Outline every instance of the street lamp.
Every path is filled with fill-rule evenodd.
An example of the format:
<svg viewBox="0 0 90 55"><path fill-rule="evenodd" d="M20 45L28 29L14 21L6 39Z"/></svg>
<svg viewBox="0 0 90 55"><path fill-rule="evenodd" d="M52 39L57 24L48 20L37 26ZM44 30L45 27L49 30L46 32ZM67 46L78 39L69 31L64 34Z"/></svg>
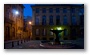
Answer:
<svg viewBox="0 0 90 55"><path fill-rule="evenodd" d="M16 38L17 36L17 16L19 15L19 11L14 9L13 8L12 12L15 19L16 25Z"/></svg>
<svg viewBox="0 0 90 55"><path fill-rule="evenodd" d="M15 16L19 15L19 11L14 9L12 10L14 11L12 11Z"/></svg>
<svg viewBox="0 0 90 55"><path fill-rule="evenodd" d="M17 11L15 11L15 14L18 15L20 13Z"/></svg>
<svg viewBox="0 0 90 55"><path fill-rule="evenodd" d="M30 20L29 22L30 26L32 23Z"/></svg>
<svg viewBox="0 0 90 55"><path fill-rule="evenodd" d="M29 37L31 39L30 35L31 37L31 31L32 27L31 29L32 22L30 20L29 23L29 34L30 32Z"/></svg>

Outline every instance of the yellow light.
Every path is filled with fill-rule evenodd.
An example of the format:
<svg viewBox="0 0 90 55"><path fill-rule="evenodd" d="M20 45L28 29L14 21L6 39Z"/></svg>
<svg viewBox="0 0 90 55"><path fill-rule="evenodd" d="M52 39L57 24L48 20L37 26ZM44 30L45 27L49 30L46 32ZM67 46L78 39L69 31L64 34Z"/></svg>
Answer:
<svg viewBox="0 0 90 55"><path fill-rule="evenodd" d="M32 24L32 22L29 22L29 24Z"/></svg>
<svg viewBox="0 0 90 55"><path fill-rule="evenodd" d="M58 27L57 30L62 30L62 28L60 27Z"/></svg>

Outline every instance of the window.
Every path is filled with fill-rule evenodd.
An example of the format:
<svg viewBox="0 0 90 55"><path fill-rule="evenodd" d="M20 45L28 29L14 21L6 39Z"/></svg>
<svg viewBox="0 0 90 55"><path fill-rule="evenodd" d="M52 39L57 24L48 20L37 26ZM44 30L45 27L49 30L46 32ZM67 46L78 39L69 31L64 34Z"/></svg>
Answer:
<svg viewBox="0 0 90 55"><path fill-rule="evenodd" d="M79 11L79 15L85 14L84 13L84 8L80 8Z"/></svg>
<svg viewBox="0 0 90 55"><path fill-rule="evenodd" d="M42 32L43 36L47 35L46 34L46 29L43 29Z"/></svg>
<svg viewBox="0 0 90 55"><path fill-rule="evenodd" d="M67 25L68 24L67 20L67 16L64 16L63 21L63 25Z"/></svg>
<svg viewBox="0 0 90 55"><path fill-rule="evenodd" d="M42 11L42 13L46 13L46 8L43 8Z"/></svg>
<svg viewBox="0 0 90 55"><path fill-rule="evenodd" d="M51 8L49 8L49 13L53 13L53 9Z"/></svg>
<svg viewBox="0 0 90 55"><path fill-rule="evenodd" d="M63 13L67 13L67 9L65 7L63 10Z"/></svg>
<svg viewBox="0 0 90 55"><path fill-rule="evenodd" d="M59 8L56 8L56 13L59 13L60 12Z"/></svg>
<svg viewBox="0 0 90 55"><path fill-rule="evenodd" d="M49 25L54 25L53 20L53 16L51 14L49 17Z"/></svg>
<svg viewBox="0 0 90 55"><path fill-rule="evenodd" d="M71 11L73 13L75 13L75 8L72 8Z"/></svg>
<svg viewBox="0 0 90 55"><path fill-rule="evenodd" d="M39 29L36 29L36 35L39 35Z"/></svg>
<svg viewBox="0 0 90 55"><path fill-rule="evenodd" d="M76 17L74 16L72 16L72 25L76 25L77 24L76 21Z"/></svg>
<svg viewBox="0 0 90 55"><path fill-rule="evenodd" d="M58 14L56 17L56 25L59 25L60 23L60 16Z"/></svg>
<svg viewBox="0 0 90 55"><path fill-rule="evenodd" d="M46 16L44 14L42 17L42 25L46 25Z"/></svg>
<svg viewBox="0 0 90 55"><path fill-rule="evenodd" d="M36 13L39 13L39 8L36 8Z"/></svg>
<svg viewBox="0 0 90 55"><path fill-rule="evenodd" d="M39 25L39 17L36 17L35 20L35 25Z"/></svg>

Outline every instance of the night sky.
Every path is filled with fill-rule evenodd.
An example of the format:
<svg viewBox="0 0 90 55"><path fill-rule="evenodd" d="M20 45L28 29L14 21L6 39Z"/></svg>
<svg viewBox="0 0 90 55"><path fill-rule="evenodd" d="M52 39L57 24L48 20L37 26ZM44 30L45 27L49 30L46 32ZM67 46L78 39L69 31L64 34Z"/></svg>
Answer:
<svg viewBox="0 0 90 55"><path fill-rule="evenodd" d="M25 8L24 9L24 16L31 16L32 18L32 10L31 5L35 5L33 4L23 4Z"/></svg>

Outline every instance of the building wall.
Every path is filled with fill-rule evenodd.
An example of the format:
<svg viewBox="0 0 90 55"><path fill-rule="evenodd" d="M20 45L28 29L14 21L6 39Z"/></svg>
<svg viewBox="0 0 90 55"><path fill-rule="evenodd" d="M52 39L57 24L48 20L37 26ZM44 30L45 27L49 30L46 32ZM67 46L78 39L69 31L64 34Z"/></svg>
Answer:
<svg viewBox="0 0 90 55"><path fill-rule="evenodd" d="M50 37L50 33L49 32L50 32L50 29L54 28L54 27L58 27L59 26L59 27L63 27L64 26L64 29L63 30L66 29L68 30L68 34L66 38L63 34L61 35L61 39L76 39L78 35L78 37L80 32L79 32L79 29L80 29L79 25L80 25L80 16L79 16L79 9L83 8L83 6L32 6L32 9L33 9L33 26L32 26L32 39L36 40L34 39L43 40L44 37L46 38L46 40L50 40L50 38L52 39L53 38L55 39L55 34ZM54 25L49 25L49 17L51 15L53 16L53 22L54 22ZM46 25L42 25L42 17L44 15L46 16ZM60 16L60 25L56 25L56 17L58 15ZM75 16L76 17L76 22L78 23L75 25L72 24L72 16ZM63 21L64 21L64 16L67 16L67 22L69 23L67 25L63 25ZM72 32L71 32L72 30L75 29L77 33L77 35L75 37L72 37L75 34L71 35ZM39 17L39 24L38 25L35 24L35 20L37 19L35 17ZM45 36L42 35L42 30L45 29L47 34ZM37 29L39 29L40 33L39 35L35 35L36 33L35 33ZM52 8L53 9L53 13L49 13L49 8ZM46 8L46 13L42 13L42 10L43 8ZM60 13L56 13L56 8L59 8L60 11ZM36 10L38 8L41 11L39 13L36 13ZM75 12L74 13L71 12L72 8L75 8ZM63 13L64 8L68 11L66 13ZM69 30L71 30L69 31ZM63 32L62 32L63 33Z"/></svg>
<svg viewBox="0 0 90 55"><path fill-rule="evenodd" d="M23 33L23 9L24 8L23 5L20 4L4 4L4 35L5 37L4 38L5 38L5 41L7 41L7 40L16 40L16 39L21 39L22 36L22 33ZM20 13L17 15L15 15L13 10L17 10ZM10 37L7 36L6 33L10 34ZM9 27L9 30L6 28ZM7 30L8 30L8 31ZM9 31L9 32L8 32Z"/></svg>

